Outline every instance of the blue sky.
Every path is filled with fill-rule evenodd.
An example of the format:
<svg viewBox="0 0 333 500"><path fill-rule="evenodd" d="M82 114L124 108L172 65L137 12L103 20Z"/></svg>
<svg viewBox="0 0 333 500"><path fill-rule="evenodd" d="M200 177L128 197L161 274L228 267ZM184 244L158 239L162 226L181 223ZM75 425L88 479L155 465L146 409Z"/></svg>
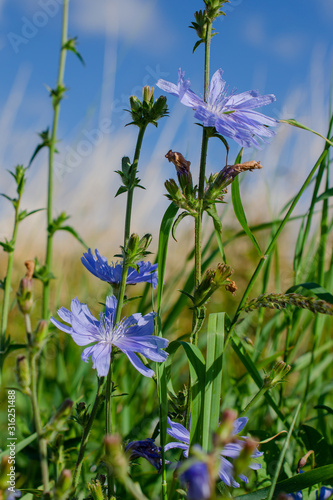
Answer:
<svg viewBox="0 0 333 500"><path fill-rule="evenodd" d="M118 2L107 0L70 0L70 36L78 36L80 50L86 62L85 67L70 53L65 80L70 89L62 110L62 121L65 135L91 113L110 115L113 107L115 124L126 104L127 96L145 83L153 85L157 76L176 81L178 67L182 67L198 93L202 91L203 50L201 46L193 56L191 52L196 39L195 32L187 27L193 19L193 11L202 8L203 1L185 1L125 0ZM301 1L234 0L226 6L227 18L221 17L214 23L219 35L212 40L212 72L222 66L225 77L231 88L237 87L241 91L257 87L262 93L274 93L278 99L273 113L278 113L288 93L293 87L308 82L309 66L315 50L321 53L329 77L332 58L332 38L333 4L329 0ZM3 107L20 69L27 72L21 77L28 80L25 96L15 124L16 128L40 124L42 114L47 124L48 95L44 85L55 85L61 18L61 0L1 0L1 23L0 56L2 71L0 98ZM103 96L102 81L105 85Z"/></svg>
<svg viewBox="0 0 333 500"><path fill-rule="evenodd" d="M134 93L138 95L143 84L154 85L158 77L176 82L178 67L182 68L192 83L193 90L202 94L203 54L202 45L193 56L192 49L196 39L195 32L187 28L194 19L193 12L203 8L202 0L175 1L137 0L70 0L69 35L78 37L78 48L86 62L84 67L72 53L68 54L65 82L69 90L62 104L59 131L59 149L61 154L74 150L79 141L90 131L100 127L101 119L112 119L111 135L117 138L116 145L107 137L110 144L107 157L88 156L78 171L73 169L59 188L59 201L72 188L82 182L82 172L88 172L92 161L106 163L95 170L95 176L104 176L106 168L119 168L120 156L132 154L134 130L122 127L129 119L123 109L128 107L128 96ZM214 25L219 35L212 40L211 71L222 68L230 89L237 88L239 92L254 88L263 93L274 93L278 99L263 112L278 118L293 117L313 121L306 124L325 134L333 54L332 45L333 5L331 0L304 1L298 0L233 0L225 8L227 16L219 18ZM51 124L52 112L46 86L54 86L56 81L61 25L61 0L0 0L0 19L1 27L0 48L1 75L0 96L0 174L6 189L11 183L3 173L17 163L27 163L38 141L37 134ZM148 163L157 158L163 165L161 173L166 178L173 174L171 165L165 164L164 155L169 148L189 154L192 162L198 150L200 137L199 127L195 127L191 110L185 109L170 95L169 103L172 119L168 118L156 131L151 128L148 132L143 154L143 163ZM42 152L31 172L31 182L36 182L45 166L46 156ZM292 159L292 151L287 148L280 167L283 171ZM214 145L211 152L221 158L218 164L222 164L222 152ZM232 153L237 153L237 146L232 144ZM115 151L115 157L110 158L109 151ZM161 192L165 179L161 179ZM161 131L164 139L158 139Z"/></svg>

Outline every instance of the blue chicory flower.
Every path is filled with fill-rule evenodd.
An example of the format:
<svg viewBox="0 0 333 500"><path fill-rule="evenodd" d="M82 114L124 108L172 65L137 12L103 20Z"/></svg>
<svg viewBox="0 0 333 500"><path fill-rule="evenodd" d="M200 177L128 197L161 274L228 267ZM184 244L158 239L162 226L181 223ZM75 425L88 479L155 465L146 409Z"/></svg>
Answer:
<svg viewBox="0 0 333 500"><path fill-rule="evenodd" d="M144 458L160 472L162 466L162 462L160 454L160 448L156 446L153 439L149 438L137 441L133 441L127 444L125 448L125 452L128 452L131 460L133 460L141 457Z"/></svg>
<svg viewBox="0 0 333 500"><path fill-rule="evenodd" d="M333 488L322 486L319 491L316 492L316 500L326 500L332 497L333 495Z"/></svg>
<svg viewBox="0 0 333 500"><path fill-rule="evenodd" d="M106 257L100 255L97 249L95 251L96 257L92 254L91 249L88 249L88 253L84 253L81 259L82 264L95 276L102 280L115 285L119 285L121 279L123 266L122 263L114 263L108 264ZM131 285L144 282L152 283L154 290L158 284L158 272L157 270L158 264L151 264L150 262L141 261L137 262L138 270L132 267L129 268L126 284Z"/></svg>
<svg viewBox="0 0 333 500"><path fill-rule="evenodd" d="M235 442L229 443L224 447L221 453L221 462L219 472L219 477L227 486L240 487L239 483L235 481L233 474L234 468L231 462L226 457L233 459L236 459L240 454L244 445L244 437L242 440L238 439ZM172 448L179 448L183 450L183 454L187 459L189 451L190 433L183 425L173 422L168 416L168 423L171 429L167 429L167 433L172 437L183 442L170 442L165 447L165 451L166 451ZM248 420L245 416L235 419L234 423L232 435L235 436L239 434L245 426ZM262 467L261 464L253 462L249 467L254 470L258 470ZM252 458L257 458L263 455L263 452L256 451L252 454ZM248 483L248 478L243 474L238 475L242 481Z"/></svg>
<svg viewBox="0 0 333 500"><path fill-rule="evenodd" d="M276 100L274 94L260 95L258 91L252 90L237 94L233 91L228 96L228 87L222 77L223 71L220 69L215 72L211 80L209 92L208 101L206 102L200 97L195 94L190 88L190 80L185 80L183 72L179 69L177 85L161 79L157 81L157 86L163 90L175 96L179 97L180 102L186 106L193 108L196 111L194 117L202 122L205 127L215 127L217 131L222 135L231 138L243 147L249 147L254 146L260 148L259 138L265 143L265 139L273 136L276 133L267 127L271 126L276 126L279 122L272 118L266 116L254 110L254 109L271 103Z"/></svg>
<svg viewBox="0 0 333 500"><path fill-rule="evenodd" d="M168 354L163 350L168 344L168 340L154 335L154 314L150 313L144 316L139 313L134 314L115 325L114 323L117 305L117 299L113 296L107 296L106 301L105 313L100 313L100 322L92 315L86 304L81 304L77 298L73 299L71 303L71 312L63 307L58 310L59 317L71 326L65 325L51 317L51 322L61 330L71 335L76 345L83 346L94 343L83 351L81 358L86 362L91 355L94 369L95 367L99 376L106 376L109 370L111 353L113 345L125 353L132 365L144 376L152 377L155 373L143 364L135 352L143 354L147 358L157 362L164 362Z"/></svg>
<svg viewBox="0 0 333 500"><path fill-rule="evenodd" d="M21 495L22 495L20 491L12 487L9 487L5 492L5 497L4 495L5 500L16 500L16 499L21 497Z"/></svg>
<svg viewBox="0 0 333 500"><path fill-rule="evenodd" d="M327 500L333 496L333 488L323 486L320 488L321 489L316 491L316 500ZM301 490L295 493L289 493L287 496L291 498L289 499L296 500L303 500L303 495ZM302 472L304 471L299 471Z"/></svg>
<svg viewBox="0 0 333 500"><path fill-rule="evenodd" d="M188 500L207 500L211 498L211 483L207 464L203 462L196 462L188 468L180 477L180 481L186 484L187 488L187 496Z"/></svg>

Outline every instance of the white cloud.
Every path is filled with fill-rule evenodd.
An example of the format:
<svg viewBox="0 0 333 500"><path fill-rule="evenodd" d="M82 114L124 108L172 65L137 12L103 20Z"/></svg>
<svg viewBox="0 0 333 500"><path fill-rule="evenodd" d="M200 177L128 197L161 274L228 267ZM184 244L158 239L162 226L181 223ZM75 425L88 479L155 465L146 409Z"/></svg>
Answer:
<svg viewBox="0 0 333 500"><path fill-rule="evenodd" d="M246 41L252 45L257 47L263 44L266 36L265 32L264 19L261 17L255 16L257 17L253 17L248 19L248 21L244 27L243 31Z"/></svg>
<svg viewBox="0 0 333 500"><path fill-rule="evenodd" d="M293 34L283 34L276 37L272 39L272 48L277 55L286 60L295 60L299 56L302 51L304 47L304 42L303 38L299 35Z"/></svg>
<svg viewBox="0 0 333 500"><path fill-rule="evenodd" d="M72 22L78 27L86 32L94 35L107 33L112 36L124 39L130 43L136 43L151 51L155 51L168 43L171 37L169 27L168 31L164 25L155 0L125 0L121 1L99 0L82 0L73 4Z"/></svg>

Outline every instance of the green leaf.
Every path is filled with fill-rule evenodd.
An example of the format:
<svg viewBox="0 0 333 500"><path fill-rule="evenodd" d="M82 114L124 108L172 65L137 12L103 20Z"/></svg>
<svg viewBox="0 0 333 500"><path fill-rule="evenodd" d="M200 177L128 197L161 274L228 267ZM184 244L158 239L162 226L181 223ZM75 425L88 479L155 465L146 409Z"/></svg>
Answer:
<svg viewBox="0 0 333 500"><path fill-rule="evenodd" d="M87 245L74 229L73 227L69 226L64 226L57 229L59 230L66 231L73 235L75 239L76 239L88 250L89 247Z"/></svg>
<svg viewBox="0 0 333 500"><path fill-rule="evenodd" d="M189 363L191 383L192 393L192 406L191 419L190 440L190 444L200 444L202 441L202 422L205 387L205 360L200 350L195 345L182 341L180 343L184 349Z"/></svg>
<svg viewBox="0 0 333 500"><path fill-rule="evenodd" d="M15 248L12 242L13 241L7 241L7 240L4 242L0 242L0 246L2 246L5 252L9 253L13 252Z"/></svg>
<svg viewBox="0 0 333 500"><path fill-rule="evenodd" d="M209 314L207 337L206 371L205 376L205 389L203 413L203 433L202 446L205 451L210 451L211 445L211 440L212 432L216 431L219 422L220 410L220 402L222 383L222 369L224 342L224 323L225 313Z"/></svg>
<svg viewBox="0 0 333 500"><path fill-rule="evenodd" d="M158 254L158 271L159 275L157 297L157 309L159 312L161 305L161 301L162 297L166 263L168 244L170 234L176 215L178 211L178 207L171 202L165 213L161 222L159 237Z"/></svg>
<svg viewBox="0 0 333 500"><path fill-rule="evenodd" d="M241 200L239 186L239 177L237 176L233 181L231 185L231 189L232 201L234 209L235 214L239 222L243 229L254 245L258 252L259 256L262 256L262 252L257 241L255 237L252 233L248 225L246 217Z"/></svg>
<svg viewBox="0 0 333 500"><path fill-rule="evenodd" d="M1 196L5 198L13 204L17 201L16 199L12 198L7 195L3 193L0 193L0 197Z"/></svg>
<svg viewBox="0 0 333 500"><path fill-rule="evenodd" d="M274 492L275 498L280 493L294 493L303 489L316 485L320 483L324 483L333 477L333 464L314 469L311 471L298 474L291 478L277 483ZM265 500L267 497L270 489L268 486L267 488L263 488L248 494L242 495L235 498L235 500Z"/></svg>
<svg viewBox="0 0 333 500"><path fill-rule="evenodd" d="M119 196L119 195L128 191L128 188L124 186L120 186L116 194L115 193L115 197Z"/></svg>
<svg viewBox="0 0 333 500"><path fill-rule="evenodd" d="M275 488L278 478L284 459L286 453L288 449L291 436L298 417L299 412L301 408L301 404L300 402L297 408L291 425L289 429L288 434L281 452L278 461L275 472L273 477L272 482L267 498L267 500L272 500L275 490Z"/></svg>
<svg viewBox="0 0 333 500"><path fill-rule="evenodd" d="M33 214L42 211L46 210L44 208L42 209L37 209L27 213L26 210L25 210L21 212L20 213L18 218L20 222L21 221L24 220L24 219Z"/></svg>
<svg viewBox="0 0 333 500"><path fill-rule="evenodd" d="M307 290L309 290L320 299L325 301L331 304L333 304L333 295L327 291L327 290L316 283L312 282L306 282L308 283L303 283L295 285L288 289L286 293L292 293L296 291L299 287L301 287Z"/></svg>
<svg viewBox="0 0 333 500"><path fill-rule="evenodd" d="M333 188L330 188L320 195L316 200L316 202L319 202L324 200L328 198L333 196Z"/></svg>
<svg viewBox="0 0 333 500"><path fill-rule="evenodd" d="M172 235L173 239L177 242L175 235L175 232L179 224L186 216L190 215L188 212L184 211L177 217L173 224L172 229Z"/></svg>
<svg viewBox="0 0 333 500"><path fill-rule="evenodd" d="M223 260L226 264L226 260L222 239L222 224L217 212L216 206L212 204L211 208L210 208L206 210L207 214L211 217L213 221L215 234L217 241L220 253Z"/></svg>
<svg viewBox="0 0 333 500"><path fill-rule="evenodd" d="M16 452L17 453L18 453L31 443L37 438L37 433L33 433L33 434L16 444L15 448ZM0 453L0 459L4 456L8 455L8 450L6 449Z"/></svg>
<svg viewBox="0 0 333 500"><path fill-rule="evenodd" d="M198 48L201 43L203 43L203 40L198 40L195 44L193 48L193 54L197 48Z"/></svg>
<svg viewBox="0 0 333 500"><path fill-rule="evenodd" d="M294 119L288 119L286 120L279 120L280 123L286 123L298 128L309 131L325 140L330 146L333 146L333 142L327 138L323 136L317 132L303 125L299 122L298 122Z"/></svg>
<svg viewBox="0 0 333 500"><path fill-rule="evenodd" d="M314 409L320 409L325 410L332 415L333 415L333 409L325 405L320 405L322 404L314 406Z"/></svg>

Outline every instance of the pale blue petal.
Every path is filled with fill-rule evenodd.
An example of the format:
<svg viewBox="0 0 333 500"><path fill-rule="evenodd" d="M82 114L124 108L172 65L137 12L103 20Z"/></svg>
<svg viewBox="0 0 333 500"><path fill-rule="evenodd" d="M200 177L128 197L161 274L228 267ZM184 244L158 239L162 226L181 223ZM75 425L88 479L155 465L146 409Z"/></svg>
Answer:
<svg viewBox="0 0 333 500"><path fill-rule="evenodd" d="M123 350L123 351L126 355L131 363L136 369L138 371L143 375L147 377L153 377L154 373L154 371L145 366L138 357L137 355L132 352Z"/></svg>

